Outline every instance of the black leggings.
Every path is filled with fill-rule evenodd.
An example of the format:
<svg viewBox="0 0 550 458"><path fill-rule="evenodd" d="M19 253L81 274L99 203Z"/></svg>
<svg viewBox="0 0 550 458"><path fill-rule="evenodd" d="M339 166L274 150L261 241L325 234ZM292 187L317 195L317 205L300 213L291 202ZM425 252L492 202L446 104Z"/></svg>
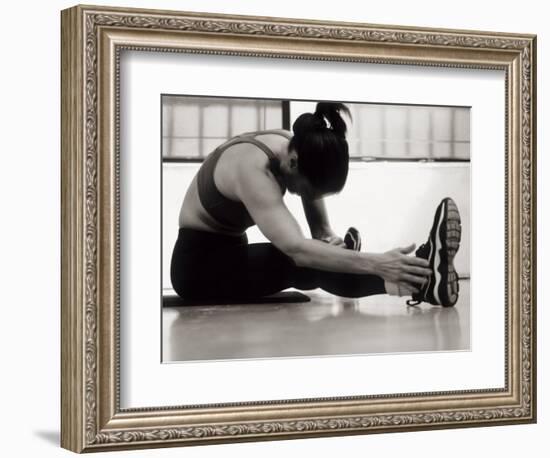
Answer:
<svg viewBox="0 0 550 458"><path fill-rule="evenodd" d="M260 243L248 244L246 233L239 237L225 235L185 228L180 228L171 259L171 282L176 293L184 299L234 299L265 296L276 293L291 287L302 290L320 288L335 295L347 297L359 297L386 293L384 281L381 277L374 275L331 272L297 266L292 259L283 253L270 243Z"/></svg>

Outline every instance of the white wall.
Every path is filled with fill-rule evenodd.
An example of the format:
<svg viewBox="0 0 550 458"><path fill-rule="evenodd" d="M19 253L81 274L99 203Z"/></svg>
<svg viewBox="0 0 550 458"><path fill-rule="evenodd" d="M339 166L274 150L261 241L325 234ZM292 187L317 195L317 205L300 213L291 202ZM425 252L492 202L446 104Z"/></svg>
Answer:
<svg viewBox="0 0 550 458"><path fill-rule="evenodd" d="M0 167L0 195L2 222L0 229L1 296L0 333L2 372L0 396L3 456L14 457L27 456L54 457L71 455L57 446L59 426L59 168L59 9L73 5L72 1L51 1L8 2L3 5L1 34L2 60L1 110L2 118L2 161ZM344 456L348 457L387 456L467 458L487 455L506 458L546 456L550 427L548 397L548 334L550 322L547 304L548 257L541 257L549 247L548 237L541 236L550 230L548 204L548 186L543 180L550 172L548 135L539 127L539 231L539 312L538 363L539 383L539 424L531 425L332 438L264 443L235 444L218 446L125 452L104 456L159 457L217 457ZM538 33L539 126L548 125L550 98L545 82L549 80L547 43L550 38L547 9L544 2L532 0L516 1L488 1L466 0L451 3L431 0L380 2L358 2L354 0L303 2L280 0L270 2L209 0L126 0L94 1L99 4L262 15L422 26Z"/></svg>
<svg viewBox="0 0 550 458"><path fill-rule="evenodd" d="M460 249L455 260L457 270L460 276L470 276L470 163L390 163L386 162L368 163L351 162L348 180L343 191L338 195L327 198L327 207L332 228L342 236L349 226L354 226L361 232L363 240L363 251L379 252L414 243L418 246L426 240L433 221L434 210L442 198L449 196L454 199L461 213L463 229L463 236ZM170 163L163 166L163 288L171 288L169 270L171 253L177 235L178 217L182 198L198 168L198 164L178 164ZM287 194L284 199L287 205L300 224L305 235L309 237L309 231L299 197ZM251 243L268 241L255 226L246 231Z"/></svg>

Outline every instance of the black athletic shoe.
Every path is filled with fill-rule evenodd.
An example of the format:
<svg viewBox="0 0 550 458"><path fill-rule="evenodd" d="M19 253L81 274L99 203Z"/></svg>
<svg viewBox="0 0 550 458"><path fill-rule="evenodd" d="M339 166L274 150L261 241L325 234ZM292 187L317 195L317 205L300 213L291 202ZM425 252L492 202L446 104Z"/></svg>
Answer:
<svg viewBox="0 0 550 458"><path fill-rule="evenodd" d="M419 292L412 295L412 300L407 300L407 305L416 305L422 302L448 307L455 305L458 299L459 287L458 275L452 262L459 248L461 236L461 223L459 211L453 199L445 197L436 209L434 220L427 242L423 244L416 250L415 255L428 260L432 270L432 274Z"/></svg>
<svg viewBox="0 0 550 458"><path fill-rule="evenodd" d="M356 251L360 251L361 247L361 239L359 231L355 227L350 227L347 231L344 238L344 242L347 248Z"/></svg>

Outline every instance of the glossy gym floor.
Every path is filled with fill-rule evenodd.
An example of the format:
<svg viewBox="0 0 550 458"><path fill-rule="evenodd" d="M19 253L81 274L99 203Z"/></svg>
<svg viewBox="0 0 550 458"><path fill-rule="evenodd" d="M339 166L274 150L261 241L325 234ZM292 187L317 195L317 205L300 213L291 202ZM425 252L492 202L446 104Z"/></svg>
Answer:
<svg viewBox="0 0 550 458"><path fill-rule="evenodd" d="M320 290L304 292L311 298L311 302L297 303L167 307L163 308L163 362L284 357L446 351L470 350L470 280L460 280L460 299L454 307L448 308L435 307L424 303L417 306L406 306L406 298L384 295L378 295L357 299L340 298Z"/></svg>

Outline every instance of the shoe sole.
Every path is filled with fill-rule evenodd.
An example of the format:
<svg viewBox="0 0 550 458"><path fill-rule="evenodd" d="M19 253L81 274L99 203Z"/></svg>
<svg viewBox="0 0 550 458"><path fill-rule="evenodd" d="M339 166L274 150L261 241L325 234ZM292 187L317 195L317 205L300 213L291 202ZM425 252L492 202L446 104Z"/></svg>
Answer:
<svg viewBox="0 0 550 458"><path fill-rule="evenodd" d="M449 307L455 305L458 299L459 286L458 275L454 266L454 258L460 246L461 234L461 224L460 215L455 202L450 198L445 198L442 203L442 207L439 215L436 228L431 235L434 248L434 271L435 283L433 289L433 295L437 303L445 307Z"/></svg>

